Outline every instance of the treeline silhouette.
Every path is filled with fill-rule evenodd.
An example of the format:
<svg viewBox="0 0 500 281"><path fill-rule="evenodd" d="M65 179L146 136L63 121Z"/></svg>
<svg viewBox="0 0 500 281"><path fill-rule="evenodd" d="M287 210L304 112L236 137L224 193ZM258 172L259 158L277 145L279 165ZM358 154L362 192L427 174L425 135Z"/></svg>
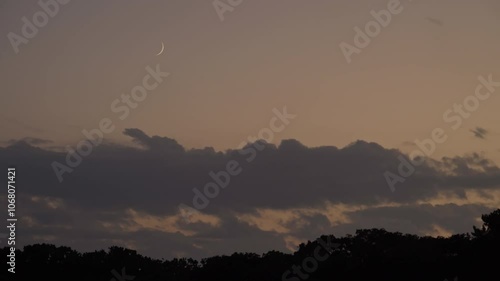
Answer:
<svg viewBox="0 0 500 281"><path fill-rule="evenodd" d="M107 251L102 250L88 253L80 253L68 247L58 247L47 244L39 244L27 246L16 252L16 275L7 272L8 264L0 275L0 280L59 280L72 281L83 280L87 281L164 280L180 281L215 280L223 281L312 280L333 280L434 281L452 280L467 281L500 280L500 209L491 213L482 216L483 224L481 228L473 227L472 233L456 234L448 238L421 237L397 232L389 232L382 229L365 229L356 231L356 234L338 238L332 235L321 237L317 240L301 244L295 253L287 254L276 251L270 251L261 255L253 253L235 253L230 256L215 256L198 261L188 258L165 260L154 259L140 255L136 251L114 246ZM1 251L3 257L8 256L9 250L6 246Z"/></svg>

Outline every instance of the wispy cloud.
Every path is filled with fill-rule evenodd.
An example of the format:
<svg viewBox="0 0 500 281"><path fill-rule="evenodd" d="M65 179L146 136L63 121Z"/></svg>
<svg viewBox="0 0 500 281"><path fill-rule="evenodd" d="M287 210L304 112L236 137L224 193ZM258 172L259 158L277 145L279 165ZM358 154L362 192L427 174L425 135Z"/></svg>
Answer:
<svg viewBox="0 0 500 281"><path fill-rule="evenodd" d="M469 130L473 133L476 138L485 139L487 134L489 133L486 129L479 127L477 127L474 129Z"/></svg>
<svg viewBox="0 0 500 281"><path fill-rule="evenodd" d="M11 145L20 142L24 142L34 146L40 145L44 145L52 143L54 141L39 138L33 137L25 137L21 139L12 139L6 142L6 143Z"/></svg>
<svg viewBox="0 0 500 281"><path fill-rule="evenodd" d="M444 22L438 19L433 18L429 17L424 18L431 23L432 23L436 25L443 26L444 24Z"/></svg>

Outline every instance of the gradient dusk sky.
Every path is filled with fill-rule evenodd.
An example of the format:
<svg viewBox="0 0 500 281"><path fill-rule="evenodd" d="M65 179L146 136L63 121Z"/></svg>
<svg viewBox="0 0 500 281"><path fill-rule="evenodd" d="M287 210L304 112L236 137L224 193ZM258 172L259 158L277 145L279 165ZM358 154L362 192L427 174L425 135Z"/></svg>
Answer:
<svg viewBox="0 0 500 281"><path fill-rule="evenodd" d="M299 242L327 233L338 235L354 232L358 228L377 227L423 235L445 235L470 231L481 215L500 206L500 86L454 129L442 116L476 92L481 77L500 82L500 2L496 0L401 0L399 14L392 14L390 23L348 62L340 46L344 42L354 46L355 28L374 20L370 11L387 9L390 0L336 0L298 1L245 0L233 7L225 0L219 1L232 7L220 17L212 1L189 0L97 1L74 1L58 5L58 12L26 43L13 48L8 33L22 34L23 16L31 20L40 7L37 1L1 1L0 6L0 75L2 83L0 110L0 158L3 166L15 165L19 172L19 211L22 221L18 236L24 244L47 242L75 247L80 250L93 250L119 244L156 257L190 256L199 257L236 251L294 250ZM414 142L430 138L434 129L442 128L447 137L418 170L393 192L388 188L383 171L398 169L398 154L407 155L419 148ZM231 159L239 159L243 171L201 212L184 218L177 205L191 203L194 188L202 189L211 179L209 172L222 170ZM74 147L85 138L81 131L96 129L103 118L110 118L116 128L60 183L50 163L64 161L67 146ZM121 120L112 107L113 102L142 83L148 66L170 74ZM257 152L254 161L237 152L273 120L284 107L294 117ZM164 42L165 51L157 56Z"/></svg>

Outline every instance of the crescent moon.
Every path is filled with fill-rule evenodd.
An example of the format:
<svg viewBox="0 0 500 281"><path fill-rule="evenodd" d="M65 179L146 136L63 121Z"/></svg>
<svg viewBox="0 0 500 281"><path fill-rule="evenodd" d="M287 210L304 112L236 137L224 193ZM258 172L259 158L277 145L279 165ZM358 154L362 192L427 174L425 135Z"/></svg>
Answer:
<svg viewBox="0 0 500 281"><path fill-rule="evenodd" d="M164 44L162 41L162 47L161 51L157 54L155 55L157 56L161 55L163 53L164 49Z"/></svg>

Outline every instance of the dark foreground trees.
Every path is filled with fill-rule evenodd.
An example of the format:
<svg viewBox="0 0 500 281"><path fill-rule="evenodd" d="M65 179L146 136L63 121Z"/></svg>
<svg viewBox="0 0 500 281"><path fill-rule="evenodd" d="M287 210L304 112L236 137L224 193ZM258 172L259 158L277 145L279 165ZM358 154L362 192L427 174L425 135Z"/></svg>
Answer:
<svg viewBox="0 0 500 281"><path fill-rule="evenodd" d="M135 251L113 246L107 251L99 251L81 254L69 248L45 244L30 245L16 252L16 274L7 273L8 264L0 274L0 280L54 280L123 281L162 280L183 281L210 280L247 281L286 280L290 281L311 280L371 280L392 281L401 280L436 281L451 280L467 281L500 280L500 209L482 216L483 224L481 228L473 227L473 232L469 234L457 234L447 238L421 237L388 232L383 229L364 229L345 237L323 236L314 241L301 244L298 251L293 254L289 254L273 251L260 255L251 253L235 253L230 256L216 256L199 261L190 259L157 260L142 256ZM5 258L9 252L7 248L3 248L0 254Z"/></svg>

